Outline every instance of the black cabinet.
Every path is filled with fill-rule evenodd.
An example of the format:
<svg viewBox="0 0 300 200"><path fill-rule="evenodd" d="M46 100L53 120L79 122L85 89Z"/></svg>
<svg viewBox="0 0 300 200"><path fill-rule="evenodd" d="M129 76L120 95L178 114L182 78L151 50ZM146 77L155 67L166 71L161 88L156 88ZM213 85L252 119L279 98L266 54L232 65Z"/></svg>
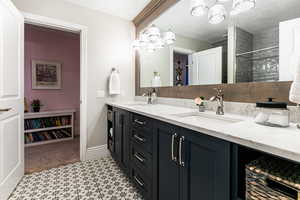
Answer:
<svg viewBox="0 0 300 200"><path fill-rule="evenodd" d="M156 147L158 149L156 154L157 160L157 172L158 176L157 180L157 184L158 189L157 194L157 199L161 200L170 199L175 200L179 200L180 190L180 168L177 161L178 157L178 149L177 151L179 133L179 129L175 127L165 123L157 122L156 131L157 142Z"/></svg>
<svg viewBox="0 0 300 200"><path fill-rule="evenodd" d="M230 143L196 132L181 128L161 122L157 122L156 131L158 154L157 152L158 190L157 199L162 200L166 199L183 200L199 200L199 198L205 200L230 200Z"/></svg>
<svg viewBox="0 0 300 200"><path fill-rule="evenodd" d="M113 157L125 171L140 190L146 200L165 200L169 199L176 200L230 200L232 185L230 178L230 169L232 162L230 159L231 147L230 143L204 134L159 121L137 114L133 113L117 108L113 108L113 124L113 134L109 136L108 141L113 140L109 146Z"/></svg>
<svg viewBox="0 0 300 200"><path fill-rule="evenodd" d="M182 200L199 200L199 197L204 200L230 200L230 143L213 137L211 137L188 130L182 130L182 146L181 150L183 155L181 168L182 172L183 183L182 194Z"/></svg>
<svg viewBox="0 0 300 200"><path fill-rule="evenodd" d="M127 111L120 109L114 108L114 146L115 144L114 149L113 155L114 157L125 171L128 172L129 170L129 148L130 128L129 122L130 118L130 113Z"/></svg>

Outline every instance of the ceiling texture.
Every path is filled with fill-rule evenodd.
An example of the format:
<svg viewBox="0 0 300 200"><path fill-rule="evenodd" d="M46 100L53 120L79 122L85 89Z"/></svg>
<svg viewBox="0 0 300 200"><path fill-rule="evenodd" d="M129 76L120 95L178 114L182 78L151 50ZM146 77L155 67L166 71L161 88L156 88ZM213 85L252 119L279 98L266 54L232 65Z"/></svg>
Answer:
<svg viewBox="0 0 300 200"><path fill-rule="evenodd" d="M85 7L103 12L111 15L120 17L127 20L133 20L133 18L137 16L139 13L151 0L64 0L84 7Z"/></svg>
<svg viewBox="0 0 300 200"><path fill-rule="evenodd" d="M256 7L253 9L235 16L228 15L226 20L219 24L213 25L208 23L207 15L200 17L193 17L190 13L190 6L191 0L181 0L155 20L153 23L159 27L165 30L171 29L177 34L196 39L211 40L222 37L227 34L227 28L230 24L234 24L249 32L254 33L258 31L278 25L280 21L284 21L290 19L300 17L300 0L257 0ZM232 1L230 1L223 3L225 6L227 11L231 11ZM214 0L206 0L208 3L216 1Z"/></svg>

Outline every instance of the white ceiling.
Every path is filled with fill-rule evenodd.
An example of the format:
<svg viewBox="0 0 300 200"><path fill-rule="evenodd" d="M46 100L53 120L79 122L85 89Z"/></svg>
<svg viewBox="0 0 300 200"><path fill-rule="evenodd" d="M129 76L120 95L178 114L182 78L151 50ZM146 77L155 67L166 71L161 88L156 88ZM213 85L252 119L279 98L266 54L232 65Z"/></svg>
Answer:
<svg viewBox="0 0 300 200"><path fill-rule="evenodd" d="M97 10L116 16L129 20L135 19L133 18L139 14L139 12L152 0L66 0L66 1L85 7L92 9Z"/></svg>
<svg viewBox="0 0 300 200"><path fill-rule="evenodd" d="M227 33L227 27L231 24L235 24L240 27L249 32L254 33L260 30L278 25L280 21L282 21L294 18L300 17L300 0L257 0L256 8L249 11L233 17L229 15L226 20L220 24L214 25L208 23L207 16L199 17L192 17L190 14L190 0L181 0L174 6L167 11L152 23L165 30L170 28L177 34L196 39L207 40L214 40L223 36ZM231 11L232 1L224 3L227 11ZM213 3L216 0L206 0Z"/></svg>

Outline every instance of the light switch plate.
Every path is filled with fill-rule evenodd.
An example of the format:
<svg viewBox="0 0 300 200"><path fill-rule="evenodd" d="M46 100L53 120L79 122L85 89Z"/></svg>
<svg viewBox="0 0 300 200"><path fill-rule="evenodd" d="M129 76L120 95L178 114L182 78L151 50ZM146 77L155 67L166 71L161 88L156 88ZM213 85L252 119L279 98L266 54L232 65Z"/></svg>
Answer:
<svg viewBox="0 0 300 200"><path fill-rule="evenodd" d="M105 91L103 90L98 90L97 93L97 98L104 98L105 96Z"/></svg>

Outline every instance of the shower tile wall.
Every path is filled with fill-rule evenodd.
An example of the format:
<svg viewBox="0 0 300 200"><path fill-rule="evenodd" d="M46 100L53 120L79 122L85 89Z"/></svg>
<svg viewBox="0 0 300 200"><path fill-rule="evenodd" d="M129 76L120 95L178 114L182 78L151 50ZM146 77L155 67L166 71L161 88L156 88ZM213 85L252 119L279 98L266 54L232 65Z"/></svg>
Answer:
<svg viewBox="0 0 300 200"><path fill-rule="evenodd" d="M236 76L236 82L252 82L252 65L251 54L247 54L249 55L241 56L237 57ZM236 32L236 54L238 54L248 52L253 50L253 35L250 33L242 29L237 27Z"/></svg>
<svg viewBox="0 0 300 200"><path fill-rule="evenodd" d="M279 81L279 48L273 48L268 50L251 53L237 57L236 82L249 82L272 81ZM279 46L279 27L274 27L267 29L255 32L256 33L250 33L240 28L237 28L236 33L237 38L236 45L236 53L238 54L260 49Z"/></svg>
<svg viewBox="0 0 300 200"><path fill-rule="evenodd" d="M274 48L269 50L253 54L253 81L278 81L279 79L279 48ZM254 50L259 49L271 47L279 46L279 27L272 27L274 28L267 29L254 34L253 41L253 46Z"/></svg>

